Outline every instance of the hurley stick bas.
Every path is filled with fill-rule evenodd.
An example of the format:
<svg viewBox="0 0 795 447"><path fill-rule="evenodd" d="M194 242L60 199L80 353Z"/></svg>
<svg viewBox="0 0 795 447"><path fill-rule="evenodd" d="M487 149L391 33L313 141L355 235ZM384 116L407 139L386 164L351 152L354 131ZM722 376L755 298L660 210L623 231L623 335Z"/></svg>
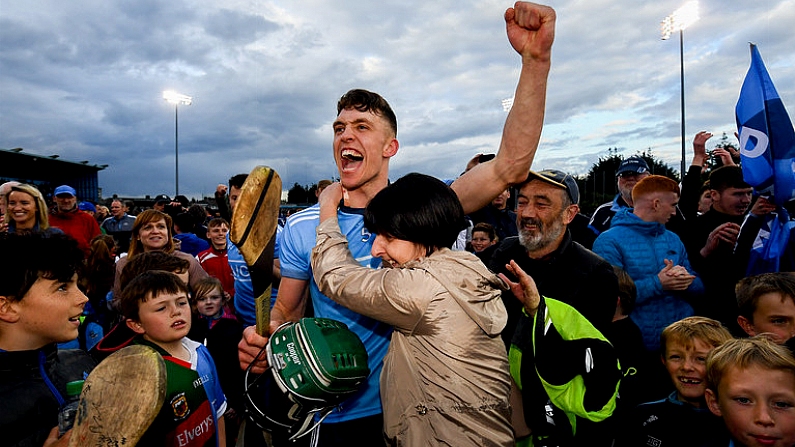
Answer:
<svg viewBox="0 0 795 447"><path fill-rule="evenodd" d="M238 248L248 266L255 298L256 314L256 330L261 335L268 336L270 317L270 300L273 283L274 250L281 198L282 182L275 170L266 166L256 166L245 181L232 216L230 239Z"/></svg>

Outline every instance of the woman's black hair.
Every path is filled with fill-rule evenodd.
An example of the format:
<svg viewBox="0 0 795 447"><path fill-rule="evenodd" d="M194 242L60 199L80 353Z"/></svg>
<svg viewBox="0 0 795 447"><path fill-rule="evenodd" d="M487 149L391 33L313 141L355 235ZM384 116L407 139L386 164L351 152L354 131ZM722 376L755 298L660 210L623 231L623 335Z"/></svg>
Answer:
<svg viewBox="0 0 795 447"><path fill-rule="evenodd" d="M364 218L365 226L370 232L416 243L426 247L428 254L443 247L451 247L456 240L460 231L466 228L465 216L461 203L453 190L443 182L427 175L416 173L411 173L402 177L382 190L370 201L365 210Z"/></svg>

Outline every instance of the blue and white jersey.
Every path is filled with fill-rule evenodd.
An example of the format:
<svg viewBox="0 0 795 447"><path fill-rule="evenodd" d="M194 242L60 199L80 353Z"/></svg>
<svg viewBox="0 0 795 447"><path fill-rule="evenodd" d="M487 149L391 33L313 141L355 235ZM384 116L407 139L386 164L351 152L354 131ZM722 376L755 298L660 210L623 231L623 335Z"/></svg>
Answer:
<svg viewBox="0 0 795 447"><path fill-rule="evenodd" d="M206 347L200 343L196 342L185 337L182 341L183 345L190 354L190 359L191 369L197 372L200 381L204 388L210 403L215 412L216 420L222 417L226 411L227 407L227 401L220 384L216 367L213 359Z"/></svg>
<svg viewBox="0 0 795 447"><path fill-rule="evenodd" d="M311 253L316 243L316 228L319 224L319 206L315 205L289 217L283 233L280 256L281 270L282 277L308 281L310 285L310 293L316 317L328 318L343 322L360 337L368 353L368 361L371 372L367 382L359 392L336 409L326 418L325 422L343 422L382 413L379 389L379 379L381 374L383 359L387 352L392 330L391 326L356 313L338 304L320 292L314 280L311 269ZM341 207L338 213L339 225L348 242L349 248L354 258L363 266L377 268L381 267L381 259L372 257L370 253L375 237L364 228L363 209Z"/></svg>
<svg viewBox="0 0 795 447"><path fill-rule="evenodd" d="M239 250L230 239L229 233L227 233L227 257L234 279L235 294L234 301L235 312L239 319L241 319L245 325L249 326L256 325L255 298L249 268ZM280 243L282 231L282 227L277 225L277 230L274 251L274 259L278 259L280 255ZM273 286L271 297L271 307L275 304L278 288Z"/></svg>

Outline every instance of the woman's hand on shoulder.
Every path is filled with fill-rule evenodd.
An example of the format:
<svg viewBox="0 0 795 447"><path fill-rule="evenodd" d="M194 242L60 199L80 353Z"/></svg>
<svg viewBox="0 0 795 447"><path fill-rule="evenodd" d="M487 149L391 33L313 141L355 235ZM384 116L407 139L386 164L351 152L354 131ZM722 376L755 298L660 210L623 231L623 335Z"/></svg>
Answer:
<svg viewBox="0 0 795 447"><path fill-rule="evenodd" d="M335 182L324 188L318 199L319 207L320 205L320 223L331 217L335 216L340 202L347 193L339 182Z"/></svg>

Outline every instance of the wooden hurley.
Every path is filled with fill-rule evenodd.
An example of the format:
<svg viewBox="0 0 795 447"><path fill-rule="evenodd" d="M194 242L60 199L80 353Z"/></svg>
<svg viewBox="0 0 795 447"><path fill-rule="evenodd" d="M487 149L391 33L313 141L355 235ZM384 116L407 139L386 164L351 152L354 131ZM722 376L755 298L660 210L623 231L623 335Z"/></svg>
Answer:
<svg viewBox="0 0 795 447"><path fill-rule="evenodd" d="M76 447L118 445L135 446L157 416L164 402L166 391L166 371L163 358L152 348L139 345L133 345L123 348L104 359L89 375L85 381L68 447Z"/></svg>
<svg viewBox="0 0 795 447"><path fill-rule="evenodd" d="M243 186L232 216L230 239L238 248L249 267L255 298L257 333L267 336L270 320L270 300L273 283L273 261L282 185L280 177L272 168L265 166L257 166L252 170Z"/></svg>

